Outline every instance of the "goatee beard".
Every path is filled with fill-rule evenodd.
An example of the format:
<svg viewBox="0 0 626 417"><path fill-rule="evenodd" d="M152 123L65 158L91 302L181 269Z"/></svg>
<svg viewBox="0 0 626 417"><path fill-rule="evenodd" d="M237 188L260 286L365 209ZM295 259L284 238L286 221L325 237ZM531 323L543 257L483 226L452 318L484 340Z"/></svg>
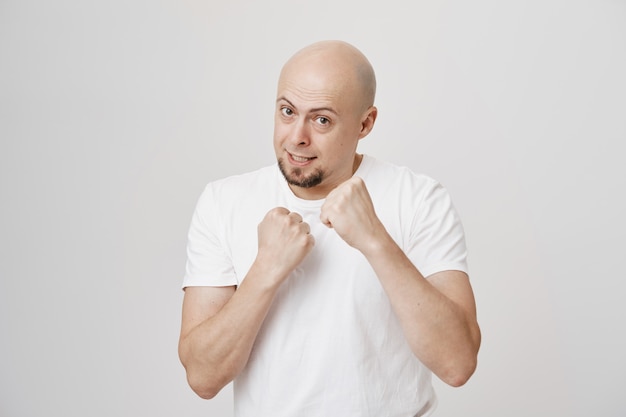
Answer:
<svg viewBox="0 0 626 417"><path fill-rule="evenodd" d="M322 182L324 175L323 171L319 169L316 170L307 177L300 178L302 175L302 170L299 168L294 168L291 173L288 173L284 166L283 160L282 158L278 160L278 165L280 170L288 184L299 187L304 188L310 188L314 187L318 185Z"/></svg>

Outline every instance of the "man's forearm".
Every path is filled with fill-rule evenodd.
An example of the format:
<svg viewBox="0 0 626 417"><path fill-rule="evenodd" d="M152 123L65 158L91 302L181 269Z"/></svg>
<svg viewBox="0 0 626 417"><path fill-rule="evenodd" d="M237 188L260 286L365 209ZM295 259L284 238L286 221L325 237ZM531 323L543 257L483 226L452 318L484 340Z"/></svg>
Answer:
<svg viewBox="0 0 626 417"><path fill-rule="evenodd" d="M465 274L459 271L444 271L445 277L436 275L431 279L426 280L388 234L384 233L363 251L378 277L402 326L404 333L415 355L439 377L445 382L454 386L462 385L474 373L480 342L480 331L476 321L474 299Z"/></svg>
<svg viewBox="0 0 626 417"><path fill-rule="evenodd" d="M255 273L262 273L253 266L246 278L232 296L216 314L200 323L181 338L179 352L181 360L187 372L188 381L193 390L202 398L212 398L241 372L247 363L255 339L274 298L276 287L264 286L263 281L254 279Z"/></svg>

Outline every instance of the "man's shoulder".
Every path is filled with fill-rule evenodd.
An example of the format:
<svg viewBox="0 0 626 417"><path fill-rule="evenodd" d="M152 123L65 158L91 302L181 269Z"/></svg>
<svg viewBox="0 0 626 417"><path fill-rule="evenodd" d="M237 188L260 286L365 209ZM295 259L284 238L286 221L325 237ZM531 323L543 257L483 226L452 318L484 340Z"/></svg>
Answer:
<svg viewBox="0 0 626 417"><path fill-rule="evenodd" d="M274 201L282 193L279 177L280 173L276 165L270 165L255 170L210 181L204 188L198 200L198 208L202 211L217 210L223 212L237 212L241 210L249 211L263 208Z"/></svg>
<svg viewBox="0 0 626 417"><path fill-rule="evenodd" d="M366 181L382 182L384 184L398 183L411 184L415 186L422 187L436 186L438 183L434 178L424 173L417 171L410 167L364 155L364 161L367 165L366 170L364 174Z"/></svg>

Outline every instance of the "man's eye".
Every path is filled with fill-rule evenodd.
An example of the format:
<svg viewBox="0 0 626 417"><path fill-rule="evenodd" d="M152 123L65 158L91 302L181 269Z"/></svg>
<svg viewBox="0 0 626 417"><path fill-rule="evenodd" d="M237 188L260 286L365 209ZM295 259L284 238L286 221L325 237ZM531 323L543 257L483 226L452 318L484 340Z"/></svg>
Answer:
<svg viewBox="0 0 626 417"><path fill-rule="evenodd" d="M290 116L294 113L293 112L290 108L286 107L282 107L280 110L283 115L286 116Z"/></svg>
<svg viewBox="0 0 626 417"><path fill-rule="evenodd" d="M316 119L318 123L322 125L326 125L330 123L330 120L328 118L321 116Z"/></svg>

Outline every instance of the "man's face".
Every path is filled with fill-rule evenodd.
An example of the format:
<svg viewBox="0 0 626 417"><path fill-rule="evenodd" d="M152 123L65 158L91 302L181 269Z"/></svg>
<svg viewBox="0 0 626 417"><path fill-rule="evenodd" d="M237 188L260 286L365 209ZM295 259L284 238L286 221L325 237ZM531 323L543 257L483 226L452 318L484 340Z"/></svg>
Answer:
<svg viewBox="0 0 626 417"><path fill-rule="evenodd" d="M305 65L295 65L283 72L279 82L275 115L274 138L274 146L280 169L296 195L306 199L322 199L334 188L352 176L355 163L356 147L361 135L361 122L362 114L358 95L351 81L334 71L329 71Z"/></svg>

